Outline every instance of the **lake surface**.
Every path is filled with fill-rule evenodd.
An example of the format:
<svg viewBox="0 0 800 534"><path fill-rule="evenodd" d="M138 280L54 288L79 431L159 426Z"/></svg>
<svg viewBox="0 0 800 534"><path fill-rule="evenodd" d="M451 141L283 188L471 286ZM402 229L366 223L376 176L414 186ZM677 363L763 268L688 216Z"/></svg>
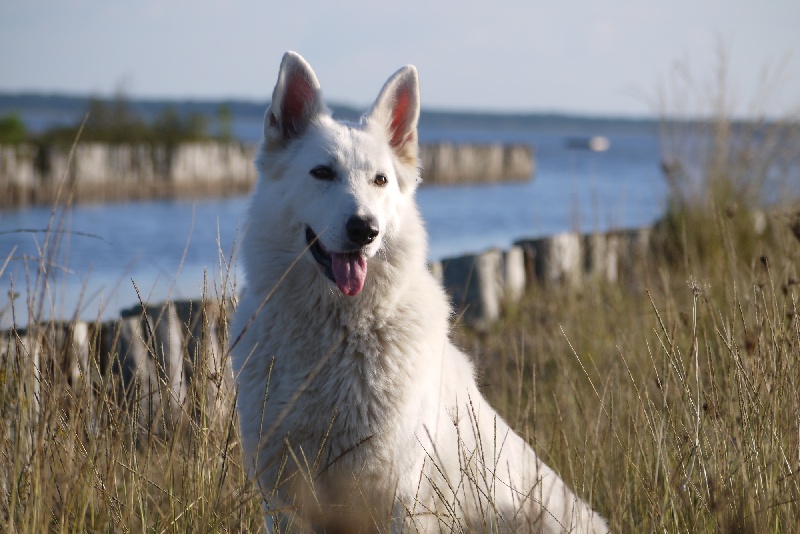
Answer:
<svg viewBox="0 0 800 534"><path fill-rule="evenodd" d="M136 287L142 300L154 302L168 298L191 298L201 296L205 277L213 295L229 260L234 257L233 274L240 288L244 284L235 262L237 236L242 232L247 197L221 199L153 201L76 206L67 211L39 208L0 211L0 270L6 264L0 275L0 328L27 323L29 297L36 294L44 315L57 317L108 318L138 302ZM508 117L477 117L455 124L447 117L420 124L421 140L524 142L535 146L537 172L529 183L448 187L421 187L416 194L429 232L431 260L510 245L516 239L541 236L574 229L584 231L637 227L653 223L663 212L667 189L659 171L660 148L653 124L586 120L515 121ZM611 149L601 153L567 148L566 141L570 136L604 134L611 140ZM248 141L260 133L260 122L237 122L237 134ZM43 253L51 274L47 287L36 281ZM49 248L45 249L45 231L52 216L59 233L51 234Z"/></svg>

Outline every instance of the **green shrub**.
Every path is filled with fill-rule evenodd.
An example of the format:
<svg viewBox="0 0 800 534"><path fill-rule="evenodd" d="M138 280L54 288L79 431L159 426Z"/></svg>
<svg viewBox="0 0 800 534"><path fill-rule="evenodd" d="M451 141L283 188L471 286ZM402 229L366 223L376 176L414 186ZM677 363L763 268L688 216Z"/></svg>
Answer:
<svg viewBox="0 0 800 534"><path fill-rule="evenodd" d="M82 130L80 125L56 128L44 132L37 140L42 145L59 144L69 146L77 137L80 129L80 141L85 142L94 142L114 144L144 144L163 145L171 147L181 143L211 139L208 129L208 121L203 115L196 113L182 115L173 107L167 107L160 112L151 123L146 122L133 110L125 97L120 96L109 102L94 97L88 105Z"/></svg>
<svg viewBox="0 0 800 534"><path fill-rule="evenodd" d="M18 144L24 142L28 137L26 128L21 118L15 114L10 114L0 118L0 144Z"/></svg>

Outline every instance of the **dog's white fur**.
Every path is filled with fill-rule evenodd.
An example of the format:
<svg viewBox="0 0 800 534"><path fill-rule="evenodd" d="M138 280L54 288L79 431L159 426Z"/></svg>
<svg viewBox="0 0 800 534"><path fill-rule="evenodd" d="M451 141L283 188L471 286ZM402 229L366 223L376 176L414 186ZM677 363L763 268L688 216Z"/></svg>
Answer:
<svg viewBox="0 0 800 534"><path fill-rule="evenodd" d="M451 311L445 292L426 267L427 236L414 198L418 178L417 129L419 102L417 74L413 65L401 69L388 80L371 110L357 125L334 121L323 103L316 75L298 54L285 54L264 127L264 141L257 164L260 175L252 200L242 250L247 285L233 322L233 364L239 387L238 404L244 448L254 476L268 496L267 513L294 508L320 525L347 524L357 511L394 531L470 529L607 532L606 523L565 485L508 426L488 404L477 389L472 362L450 342L448 334ZM316 244L306 231L311 229L325 253L349 253L335 283L310 250ZM355 246L345 227L352 216L373 222L378 233L374 240ZM339 285L340 277L349 289L355 279L355 296L347 296ZM354 274L364 260L367 274Z"/></svg>

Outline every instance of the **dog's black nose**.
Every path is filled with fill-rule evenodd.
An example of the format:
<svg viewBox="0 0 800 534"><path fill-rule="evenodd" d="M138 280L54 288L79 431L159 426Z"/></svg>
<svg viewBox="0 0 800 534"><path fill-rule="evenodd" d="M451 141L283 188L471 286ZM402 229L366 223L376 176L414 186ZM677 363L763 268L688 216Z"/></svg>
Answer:
<svg viewBox="0 0 800 534"><path fill-rule="evenodd" d="M379 233L377 222L374 218L370 216L363 217L351 216L346 224L346 230L348 238L357 246L362 247L373 242Z"/></svg>

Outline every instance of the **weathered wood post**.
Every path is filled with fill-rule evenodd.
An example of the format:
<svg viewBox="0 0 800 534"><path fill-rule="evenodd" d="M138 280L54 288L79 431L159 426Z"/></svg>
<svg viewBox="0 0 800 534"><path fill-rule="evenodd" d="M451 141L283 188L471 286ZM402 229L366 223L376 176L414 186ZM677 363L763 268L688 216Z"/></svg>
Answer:
<svg viewBox="0 0 800 534"><path fill-rule="evenodd" d="M41 332L35 327L31 329L4 332L0 338L0 375L2 382L0 393L10 392L11 396L5 403L11 410L0 418L0 439L6 440L18 453L26 456L32 454L34 447L36 432L42 411L42 368L41 364L42 354L42 343ZM7 490L10 484L17 484L18 480L8 480L8 469L0 469L0 488Z"/></svg>
<svg viewBox="0 0 800 534"><path fill-rule="evenodd" d="M504 297L511 302L518 302L522 297L525 291L526 283L525 256L523 248L519 246L513 246L503 253L503 279Z"/></svg>
<svg viewBox="0 0 800 534"><path fill-rule="evenodd" d="M650 227L637 229L621 230L610 233L609 235L616 239L618 244L619 266L619 272L620 276L630 283L641 284L641 268L647 263L650 244L650 240L652 231Z"/></svg>
<svg viewBox="0 0 800 534"><path fill-rule="evenodd" d="M192 403L196 413L204 413L212 416L215 422L225 423L232 409L233 379L224 331L220 328L220 311L222 306L228 306L229 302L223 303L199 300L174 302L174 306L183 329L186 355L184 360L186 387L193 391Z"/></svg>
<svg viewBox="0 0 800 534"><path fill-rule="evenodd" d="M174 305L167 303L159 305L136 306L122 311L117 339L117 359L124 395L130 401L139 404L139 421L146 428L162 432L173 426L177 414L181 414L186 395L183 371L183 336Z"/></svg>
<svg viewBox="0 0 800 534"><path fill-rule="evenodd" d="M519 241L515 244L519 246L525 251L526 271L530 284L536 281L544 285L565 284L572 286L578 286L582 282L583 270L583 260L581 246L581 238L576 232L567 232L539 239Z"/></svg>
<svg viewBox="0 0 800 534"><path fill-rule="evenodd" d="M583 236L584 260L584 267L587 278L592 279L605 280L611 283L616 283L618 278L618 240L616 236L599 233L594 233Z"/></svg>
<svg viewBox="0 0 800 534"><path fill-rule="evenodd" d="M502 276L501 272L502 258L500 249L494 249L479 255L468 255L442 260L442 278L445 288L451 296L453 304L458 313L463 313L463 320L468 324L477 328L485 328L499 318L502 290Z"/></svg>
<svg viewBox="0 0 800 534"><path fill-rule="evenodd" d="M49 363L55 375L54 380L66 380L73 389L77 390L90 384L89 339L89 326L85 321L75 320L77 321L62 322L54 321L38 326L43 329L46 351L55 360Z"/></svg>
<svg viewBox="0 0 800 534"><path fill-rule="evenodd" d="M20 406L28 408L27 418L32 421L37 418L40 410L42 374L42 359L43 345L42 334L39 328L35 326L33 328L5 331L0 342L0 370L2 370L5 381L14 383L20 396Z"/></svg>

